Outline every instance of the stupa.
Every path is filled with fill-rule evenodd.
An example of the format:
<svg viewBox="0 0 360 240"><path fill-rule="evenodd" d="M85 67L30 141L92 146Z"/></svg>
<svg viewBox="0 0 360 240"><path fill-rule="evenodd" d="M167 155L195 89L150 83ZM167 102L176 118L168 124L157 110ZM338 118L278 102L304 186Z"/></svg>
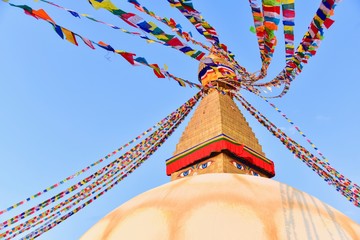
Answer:
<svg viewBox="0 0 360 240"><path fill-rule="evenodd" d="M285 184L269 179L275 175L273 162L266 157L258 140L230 95L211 88L197 108L182 135L172 157L166 161L167 173L171 178L171 182L141 194L122 205L103 218L82 236L81 240L115 240L119 239L134 240L166 240L273 239L360 239L360 226L345 215L310 195ZM236 83L236 75L230 63L212 52L207 58L208 62L199 64L199 79L204 86L216 86L221 89L231 89Z"/></svg>

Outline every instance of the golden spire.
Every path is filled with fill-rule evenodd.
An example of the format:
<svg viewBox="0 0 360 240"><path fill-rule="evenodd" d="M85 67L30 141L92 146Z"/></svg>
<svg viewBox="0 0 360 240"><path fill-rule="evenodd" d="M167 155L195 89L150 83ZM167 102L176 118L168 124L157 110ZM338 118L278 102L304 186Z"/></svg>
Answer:
<svg viewBox="0 0 360 240"><path fill-rule="evenodd" d="M272 161L266 158L259 143L252 130L230 95L220 93L214 89L207 94L201 101L199 105L184 131L176 147L173 157L166 161L167 167L167 173L173 180L192 175L207 173L238 173L256 175L267 177L274 177L274 166ZM222 88L230 89L233 88L224 81L236 78L236 74L231 65L227 60L212 52L199 66L199 79L204 86L220 84Z"/></svg>

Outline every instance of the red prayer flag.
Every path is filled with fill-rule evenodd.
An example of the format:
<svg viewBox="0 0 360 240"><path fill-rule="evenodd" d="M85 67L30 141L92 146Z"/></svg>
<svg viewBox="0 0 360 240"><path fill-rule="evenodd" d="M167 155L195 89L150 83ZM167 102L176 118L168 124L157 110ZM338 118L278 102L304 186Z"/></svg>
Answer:
<svg viewBox="0 0 360 240"><path fill-rule="evenodd" d="M331 26L334 22L335 21L329 18L326 18L324 22L324 25L327 29L331 27Z"/></svg>
<svg viewBox="0 0 360 240"><path fill-rule="evenodd" d="M283 16L289 18L294 18L295 16L295 11L290 9L287 9L283 10Z"/></svg>
<svg viewBox="0 0 360 240"><path fill-rule="evenodd" d="M155 74L158 78L165 78L165 77L160 70L159 66L156 64L149 64L150 67L152 67Z"/></svg>
<svg viewBox="0 0 360 240"><path fill-rule="evenodd" d="M173 37L173 38L165 43L169 44L170 46L177 47L181 47L185 46L177 37Z"/></svg>
<svg viewBox="0 0 360 240"><path fill-rule="evenodd" d="M175 23L174 19L170 18L169 22L168 23L171 27L175 27L176 25L176 21Z"/></svg>
<svg viewBox="0 0 360 240"><path fill-rule="evenodd" d="M280 6L275 6L263 5L263 10L264 12L268 12L280 14Z"/></svg>
<svg viewBox="0 0 360 240"><path fill-rule="evenodd" d="M294 41L294 35L290 34L286 34L284 35L285 39Z"/></svg>
<svg viewBox="0 0 360 240"><path fill-rule="evenodd" d="M115 51L128 61L131 65L135 65L134 59L133 57L137 55L132 53L126 52Z"/></svg>

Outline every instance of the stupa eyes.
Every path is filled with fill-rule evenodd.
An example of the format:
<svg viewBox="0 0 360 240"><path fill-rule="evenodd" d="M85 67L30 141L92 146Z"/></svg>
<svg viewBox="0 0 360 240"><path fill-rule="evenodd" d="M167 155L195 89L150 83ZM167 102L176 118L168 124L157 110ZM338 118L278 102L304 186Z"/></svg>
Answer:
<svg viewBox="0 0 360 240"><path fill-rule="evenodd" d="M234 161L232 162L235 167L241 170L244 170L244 166Z"/></svg>
<svg viewBox="0 0 360 240"><path fill-rule="evenodd" d="M212 161L209 161L205 163L199 165L198 169L204 169L208 167L212 164Z"/></svg>
<svg viewBox="0 0 360 240"><path fill-rule="evenodd" d="M184 177L188 176L191 172L191 169L189 169L185 171L180 174L179 177Z"/></svg>

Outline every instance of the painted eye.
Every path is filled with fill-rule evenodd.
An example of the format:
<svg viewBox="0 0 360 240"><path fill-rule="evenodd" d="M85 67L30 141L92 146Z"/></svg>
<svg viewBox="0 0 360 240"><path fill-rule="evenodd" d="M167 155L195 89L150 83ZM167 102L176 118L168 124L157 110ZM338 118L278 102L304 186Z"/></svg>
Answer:
<svg viewBox="0 0 360 240"><path fill-rule="evenodd" d="M232 162L235 167L241 170L245 170L244 169L243 165L240 164L234 161Z"/></svg>
<svg viewBox="0 0 360 240"><path fill-rule="evenodd" d="M183 172L178 176L180 177L184 177L188 176L191 172L191 169L187 169L189 170Z"/></svg>
<svg viewBox="0 0 360 240"><path fill-rule="evenodd" d="M208 161L210 162L207 162L203 164L202 164L197 168L201 169L204 169L208 167L212 164L212 161Z"/></svg>
<svg viewBox="0 0 360 240"><path fill-rule="evenodd" d="M259 174L253 171L251 171L251 174L254 176L259 176Z"/></svg>

